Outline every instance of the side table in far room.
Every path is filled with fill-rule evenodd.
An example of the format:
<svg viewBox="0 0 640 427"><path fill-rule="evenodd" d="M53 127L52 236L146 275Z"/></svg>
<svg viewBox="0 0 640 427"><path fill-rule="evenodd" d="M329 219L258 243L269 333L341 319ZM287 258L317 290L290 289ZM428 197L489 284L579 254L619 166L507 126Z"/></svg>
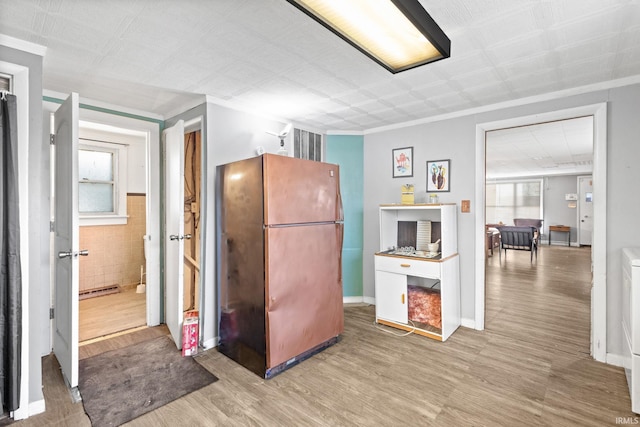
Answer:
<svg viewBox="0 0 640 427"><path fill-rule="evenodd" d="M553 225L549 226L549 237L548 242L550 246L551 242L551 236L552 232L562 232L567 234L567 246L570 246L570 226L558 225Z"/></svg>

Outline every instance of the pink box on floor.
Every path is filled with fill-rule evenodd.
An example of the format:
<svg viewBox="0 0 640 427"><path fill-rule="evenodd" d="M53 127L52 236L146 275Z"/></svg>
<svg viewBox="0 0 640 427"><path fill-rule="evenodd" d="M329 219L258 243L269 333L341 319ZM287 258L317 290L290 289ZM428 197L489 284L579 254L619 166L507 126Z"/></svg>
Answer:
<svg viewBox="0 0 640 427"><path fill-rule="evenodd" d="M183 325L182 356L192 356L197 354L198 348L199 326L199 318L198 311L190 311L185 314Z"/></svg>

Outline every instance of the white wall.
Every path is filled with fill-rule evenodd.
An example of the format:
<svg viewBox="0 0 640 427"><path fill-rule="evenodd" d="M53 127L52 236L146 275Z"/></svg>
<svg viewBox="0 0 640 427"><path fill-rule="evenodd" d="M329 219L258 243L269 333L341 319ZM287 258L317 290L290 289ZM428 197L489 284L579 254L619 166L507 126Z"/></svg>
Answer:
<svg viewBox="0 0 640 427"><path fill-rule="evenodd" d="M640 213L640 199L629 197L628 189L640 182L640 169L637 164L640 154L639 140L640 124L636 114L640 109L640 84L629 86L497 110L484 113L365 135L364 253L363 272L365 297L374 297L373 254L378 246L378 204L399 201L401 183L415 183L418 196L425 197L425 160L451 159L451 193L440 193L441 201L460 203L462 199L471 199L471 214L458 214L459 227L458 240L461 275L461 311L463 319L472 322L475 316L474 299L475 286L474 229L477 201L475 197L475 138L476 124L491 122L608 101L607 215L607 353L622 354L622 337L620 329L620 264L621 248L627 246L640 246L640 227L636 224ZM414 178L391 179L391 148L414 146Z"/></svg>
<svg viewBox="0 0 640 427"><path fill-rule="evenodd" d="M564 176L552 176L544 178L544 187L543 191L544 197L544 222L543 226L544 230L543 243L548 243L548 230L550 225L566 225L571 227L570 238L571 242L577 242L577 208L568 207L570 202L565 199L566 194L571 193L577 193L577 175L566 175ZM552 240L552 244L564 244L566 241L566 233L555 233L551 236Z"/></svg>
<svg viewBox="0 0 640 427"><path fill-rule="evenodd" d="M147 174L145 161L146 157L146 141L143 140L136 143L133 143L128 146L128 158L127 191L129 193L146 194L146 178Z"/></svg>
<svg viewBox="0 0 640 427"><path fill-rule="evenodd" d="M87 127L87 122L81 122L80 127L80 138L114 143L125 144L127 152L127 183L126 192L131 193L146 194L146 140L144 136L127 134L111 131L95 129Z"/></svg>
<svg viewBox="0 0 640 427"><path fill-rule="evenodd" d="M427 201L426 184L426 162L430 160L450 159L450 192L438 193L440 203L458 203L458 250L460 255L461 305L463 318L473 319L474 296L473 291L475 282L473 265L474 253L473 237L475 226L475 181L474 177L475 169L474 147L476 122L473 116L364 135L364 201L363 288L365 297L374 297L374 265L373 254L379 250L379 232L378 205L385 203L400 203L401 185L408 183L414 183L416 203ZM410 178L392 178L392 148L413 147L414 163L414 176ZM471 213L460 213L460 204L463 199L471 200Z"/></svg>
<svg viewBox="0 0 640 427"><path fill-rule="evenodd" d="M640 109L640 84L609 91L610 103L608 129L608 170L607 193L608 200L607 225L607 296L608 318L607 331L608 353L622 354L623 337L621 330L621 299L622 295L621 280L621 249L625 247L640 246L640 226L637 221L640 216L640 198L632 196L640 181L640 168L638 162L640 158L640 121L637 116Z"/></svg>

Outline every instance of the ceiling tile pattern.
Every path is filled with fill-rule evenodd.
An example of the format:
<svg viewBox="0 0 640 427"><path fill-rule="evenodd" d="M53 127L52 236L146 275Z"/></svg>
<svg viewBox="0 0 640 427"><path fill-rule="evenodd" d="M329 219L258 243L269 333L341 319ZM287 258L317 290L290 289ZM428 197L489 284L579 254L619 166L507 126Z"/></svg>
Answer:
<svg viewBox="0 0 640 427"><path fill-rule="evenodd" d="M0 0L0 33L48 47L44 62L44 88L59 92L79 92L83 97L165 116L208 95L236 107L290 121L317 131L334 130L361 131L606 81L640 75L640 2L633 0L420 0L452 41L451 58L393 75L283 0L111 0Z"/></svg>
<svg viewBox="0 0 640 427"><path fill-rule="evenodd" d="M514 177L577 174L588 174L592 173L593 145L593 117L589 116L534 125L491 131L487 133L486 142L486 170L488 179L496 179Z"/></svg>

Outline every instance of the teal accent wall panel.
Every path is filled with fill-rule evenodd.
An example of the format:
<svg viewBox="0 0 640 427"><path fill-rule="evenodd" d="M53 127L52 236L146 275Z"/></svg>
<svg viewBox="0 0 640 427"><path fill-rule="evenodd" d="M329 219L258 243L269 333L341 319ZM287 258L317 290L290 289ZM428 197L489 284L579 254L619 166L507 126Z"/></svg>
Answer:
<svg viewBox="0 0 640 427"><path fill-rule="evenodd" d="M363 296L363 276L362 272L363 266L363 252L362 248L343 248L342 264L343 272L343 297L359 297Z"/></svg>
<svg viewBox="0 0 640 427"><path fill-rule="evenodd" d="M363 296L362 262L363 258L363 191L364 161L363 157L364 137L360 135L326 135L326 162L340 165L340 182L344 213L344 235L342 265L343 271L343 296L348 297L358 297Z"/></svg>

